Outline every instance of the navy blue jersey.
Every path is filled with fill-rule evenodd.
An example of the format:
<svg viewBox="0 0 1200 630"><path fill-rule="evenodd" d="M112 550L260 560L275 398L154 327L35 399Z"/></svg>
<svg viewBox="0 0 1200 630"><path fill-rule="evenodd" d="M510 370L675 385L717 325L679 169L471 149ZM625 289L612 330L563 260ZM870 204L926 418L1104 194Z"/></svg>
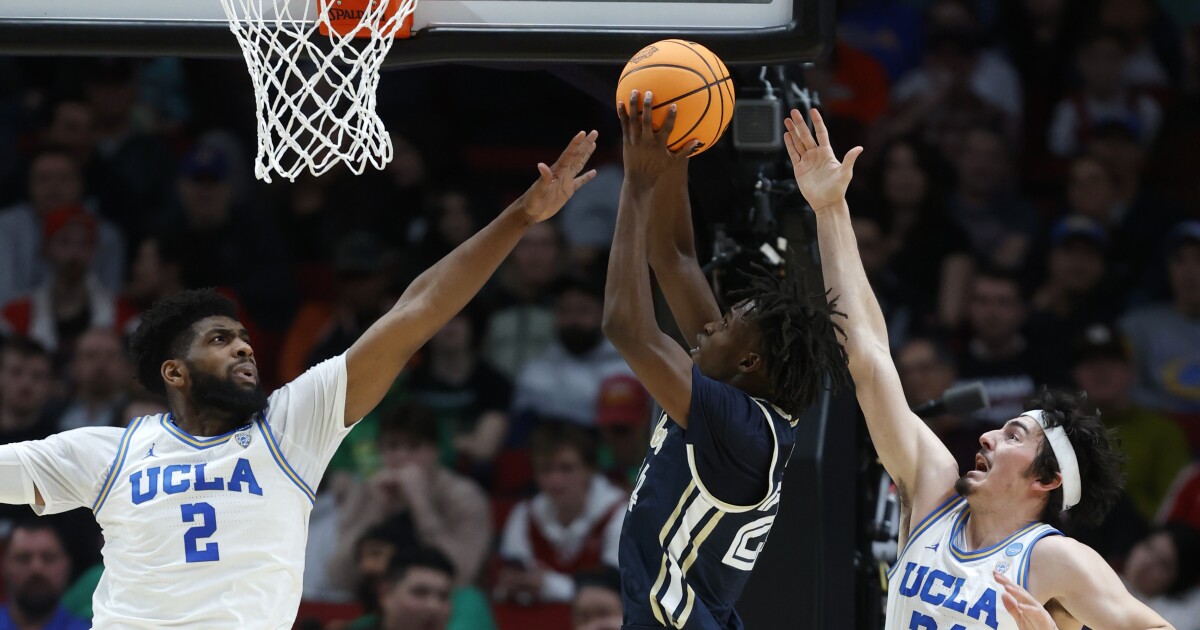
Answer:
<svg viewBox="0 0 1200 630"><path fill-rule="evenodd" d="M795 441L793 420L768 402L753 398L736 388L705 377L693 365L691 402L686 431L662 413L652 436L650 447L631 495L621 534L619 557L624 607L624 628L663 627L712 630L742 629L743 623L734 608L770 530L778 508L781 481Z"/></svg>

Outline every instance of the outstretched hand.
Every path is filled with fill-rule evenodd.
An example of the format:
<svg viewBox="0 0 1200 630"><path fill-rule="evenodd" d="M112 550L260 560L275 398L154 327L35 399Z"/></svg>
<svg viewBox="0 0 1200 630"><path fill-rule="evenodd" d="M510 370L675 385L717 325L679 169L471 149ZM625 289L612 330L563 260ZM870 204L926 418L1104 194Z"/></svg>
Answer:
<svg viewBox="0 0 1200 630"><path fill-rule="evenodd" d="M524 213L535 222L545 221L556 214L577 190L596 176L596 170L592 169L580 175L581 171L596 148L597 131L594 130L586 134L582 131L577 133L564 151L552 165L538 163L539 178L524 195Z"/></svg>
<svg viewBox="0 0 1200 630"><path fill-rule="evenodd" d="M674 104L669 105L665 123L657 130L653 129L652 114L652 92L639 96L638 90L632 90L629 104L618 102L618 116L622 127L624 167L627 179L648 183L672 167L685 161L700 143L696 140L690 141L674 153L668 149L668 140L675 124L677 109Z"/></svg>
<svg viewBox="0 0 1200 630"><path fill-rule="evenodd" d="M1011 616L1016 620L1019 630L1059 630L1050 613L1029 592L1000 573L992 573L998 583L1006 589L1002 596L1003 604Z"/></svg>
<svg viewBox="0 0 1200 630"><path fill-rule="evenodd" d="M812 108L811 114L816 137L810 132L800 112L794 109L784 123L787 130L784 140L800 191L813 209L818 211L843 200L853 175L853 165L863 149L856 146L849 151L842 162L838 161L830 144L828 131L819 112Z"/></svg>

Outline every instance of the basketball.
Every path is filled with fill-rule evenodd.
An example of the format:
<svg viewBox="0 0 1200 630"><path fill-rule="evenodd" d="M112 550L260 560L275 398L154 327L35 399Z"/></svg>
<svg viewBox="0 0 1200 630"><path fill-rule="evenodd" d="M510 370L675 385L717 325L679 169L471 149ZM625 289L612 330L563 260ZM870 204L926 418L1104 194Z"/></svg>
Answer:
<svg viewBox="0 0 1200 630"><path fill-rule="evenodd" d="M693 156L703 152L717 142L730 124L735 102L732 80L725 65L716 55L700 44L678 39L668 39L656 42L637 52L628 62L621 73L616 94L617 102L628 101L632 90L638 90L640 95L652 91L652 119L656 128L664 124L670 104L676 104L677 114L674 128L668 140L670 150L677 150L694 138L700 142Z"/></svg>

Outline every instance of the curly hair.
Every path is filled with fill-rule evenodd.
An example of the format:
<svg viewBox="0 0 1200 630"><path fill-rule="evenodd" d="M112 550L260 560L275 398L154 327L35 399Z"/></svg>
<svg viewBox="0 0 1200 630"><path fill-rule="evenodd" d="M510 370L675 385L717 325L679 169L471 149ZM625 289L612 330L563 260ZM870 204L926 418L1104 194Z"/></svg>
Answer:
<svg viewBox="0 0 1200 630"><path fill-rule="evenodd" d="M1042 522L1057 526L1066 518L1073 524L1095 526L1101 522L1118 500L1124 486L1123 455L1118 449L1118 443L1115 433L1106 428L1098 415L1089 415L1080 411L1087 398L1085 391L1074 394L1042 388L1026 404L1026 410L1042 409L1047 424L1052 427L1061 426L1065 431L1075 452L1078 463L1082 488L1080 501L1067 512L1062 512L1063 492L1061 486L1052 491L1040 517ZM1027 472L1043 483L1052 483L1061 469L1048 440L1043 440Z"/></svg>
<svg viewBox="0 0 1200 630"><path fill-rule="evenodd" d="M844 318L845 314L836 310L836 298L828 300L828 293L810 291L794 256L785 255L785 265L773 270L754 263L749 271L742 271L746 287L729 293L732 299L751 302L745 318L758 324L761 336L761 350L775 396L772 402L788 413L796 416L815 402L826 385L827 374L831 390L838 390L849 382L847 353L835 335L844 334L840 325L833 320L835 316Z"/></svg>
<svg viewBox="0 0 1200 630"><path fill-rule="evenodd" d="M137 381L150 392L164 397L166 393L166 387L161 377L161 366L164 361L182 356L192 340L191 326L206 317L223 316L237 320L237 306L212 288L183 291L159 300L149 309L143 313L141 323L130 339L130 353Z"/></svg>

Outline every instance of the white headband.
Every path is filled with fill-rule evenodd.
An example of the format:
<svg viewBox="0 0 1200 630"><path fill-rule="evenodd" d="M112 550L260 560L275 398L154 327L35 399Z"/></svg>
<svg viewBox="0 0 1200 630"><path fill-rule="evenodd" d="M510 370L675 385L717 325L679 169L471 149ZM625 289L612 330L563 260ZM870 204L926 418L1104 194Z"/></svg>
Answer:
<svg viewBox="0 0 1200 630"><path fill-rule="evenodd" d="M1047 427L1044 411L1040 410L1029 410L1020 415L1036 420L1042 429L1058 462L1062 478L1063 500L1063 511L1067 510L1076 505L1081 497L1081 479L1076 454L1064 429L1060 426Z"/></svg>

